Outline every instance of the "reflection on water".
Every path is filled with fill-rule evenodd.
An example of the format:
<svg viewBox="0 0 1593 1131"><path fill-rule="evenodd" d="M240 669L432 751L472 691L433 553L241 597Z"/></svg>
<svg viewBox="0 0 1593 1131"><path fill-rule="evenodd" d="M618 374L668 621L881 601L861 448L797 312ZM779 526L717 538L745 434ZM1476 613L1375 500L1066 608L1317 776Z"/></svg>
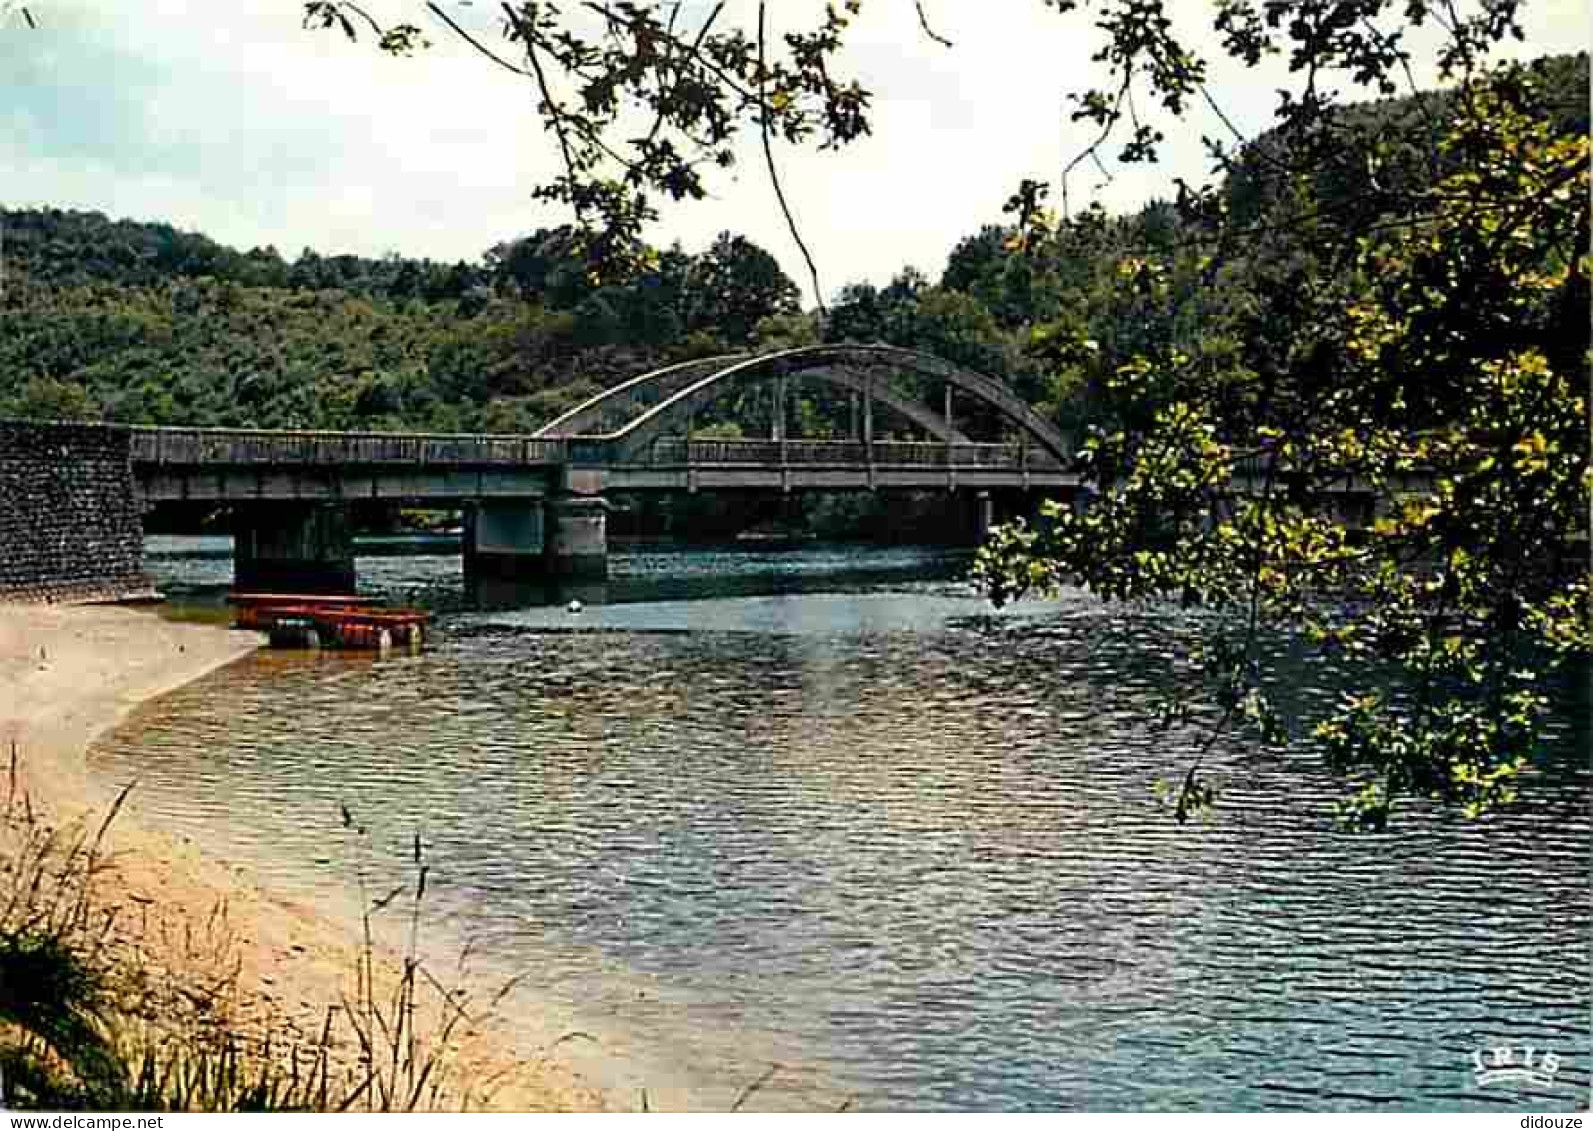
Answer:
<svg viewBox="0 0 1593 1131"><path fill-rule="evenodd" d="M864 550L848 545L816 544L799 551L778 551L744 543L686 549L660 546L611 550L608 582L549 582L464 578L460 554L428 552L432 539L416 536L399 552L393 552L395 539L356 539L356 569L361 592L445 612L517 609L548 605L564 606L572 597L586 604L670 600L694 600L777 593L825 592L836 587L905 578L949 578L959 575L969 559L968 552L918 547L895 547ZM233 580L231 536L165 536L146 537L147 570L169 599L187 606L220 605Z"/></svg>
<svg viewBox="0 0 1593 1131"><path fill-rule="evenodd" d="M1519 811L1474 823L1412 810L1387 837L1340 835L1325 810L1335 788L1312 760L1226 748L1207 756L1222 802L1215 821L1180 828L1152 798L1149 782L1182 772L1194 740L1150 725L1173 652L1166 619L1108 614L1082 598L996 615L952 584L831 580L828 591L606 606L574 617L554 608L447 618L436 652L381 664L264 655L176 693L101 745L95 761L112 780L138 773L145 802L207 841L232 843L271 863L285 884L342 884L326 845L340 799L382 830L394 859L418 822L442 881L439 903L510 962L535 964L539 994L640 1048L667 1049L701 1079L744 1082L770 1060L803 1065L768 1102L819 1102L855 1090L865 1108L1306 1108L1586 1106L1588 1077L1587 772L1570 733ZM1505 1043L1553 1050L1563 1062L1554 1088L1475 1087L1470 1050Z"/></svg>

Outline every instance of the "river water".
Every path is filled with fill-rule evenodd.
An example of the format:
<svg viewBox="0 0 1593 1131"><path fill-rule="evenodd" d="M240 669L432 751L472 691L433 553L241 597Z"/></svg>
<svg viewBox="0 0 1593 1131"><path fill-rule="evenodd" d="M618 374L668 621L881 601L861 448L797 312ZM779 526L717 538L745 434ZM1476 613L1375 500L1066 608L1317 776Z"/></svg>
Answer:
<svg viewBox="0 0 1593 1131"><path fill-rule="evenodd" d="M249 659L155 703L97 746L91 761L110 783L137 776L143 804L200 841L251 859L281 885L346 900L354 856L339 827L341 803L371 829L372 889L396 873L417 830L433 867L436 929L529 978L546 1033L579 1029L599 1039L618 1088L722 1107L773 1063L781 1066L749 1106L987 1109L1557 1109L1588 1105L1590 980L1586 698L1563 704L1563 722L1519 809L1475 822L1413 806L1385 836L1344 835L1330 816L1337 786L1308 753L1270 754L1230 741L1206 756L1220 798L1211 819L1180 826L1157 800L1151 783L1183 774L1201 734L1156 726L1185 625L1166 615L1109 610L1081 596L994 612L956 579L962 561L933 551L815 548L779 553L700 551L617 555L609 605L470 612L458 597L458 557L362 559L361 577L446 607L432 651L387 662L278 652ZM229 566L206 542L164 540L152 565L163 584L199 603L227 581ZM1552 1084L1475 1083L1472 1051L1502 1045L1554 1052L1561 1064ZM1301 665L1305 694L1328 694Z"/></svg>

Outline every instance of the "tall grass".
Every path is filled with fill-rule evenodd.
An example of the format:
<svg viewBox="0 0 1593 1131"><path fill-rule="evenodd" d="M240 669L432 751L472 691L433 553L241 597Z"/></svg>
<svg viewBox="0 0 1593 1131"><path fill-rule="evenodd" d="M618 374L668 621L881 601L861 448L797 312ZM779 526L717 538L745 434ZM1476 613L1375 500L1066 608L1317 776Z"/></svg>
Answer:
<svg viewBox="0 0 1593 1131"><path fill-rule="evenodd" d="M497 1079L454 1081L452 1072L462 1034L482 1021L462 989L443 983L420 957L423 913L430 871L418 833L412 841L408 879L373 901L367 889L370 838L345 807L342 824L355 838L363 932L354 962L353 991L325 1009L310 1031L277 1005L251 1017L262 1001L240 984L241 963L225 905L219 903L205 920L149 923L150 904L139 907L144 919L122 937L116 909L97 899L96 883L105 871L104 841L133 787L124 788L99 822L52 824L21 787L18 749L11 744L0 832L0 1070L7 1106L74 1110L242 1111L411 1111L470 1106L488 1099ZM396 973L381 958L373 918L397 906L407 914L406 941ZM494 1009L513 986L511 981L487 1005Z"/></svg>
<svg viewBox="0 0 1593 1131"><path fill-rule="evenodd" d="M122 1067L111 1046L104 1023L110 997L102 956L114 915L96 924L89 892L101 863L100 849L106 833L126 798L124 790L95 831L78 821L60 827L47 822L20 787L18 748L13 740L9 749L4 816L6 851L0 881L0 1029L17 1035L0 1049L0 1065L11 1085L56 1101L77 1092L113 1095L124 1083Z"/></svg>
<svg viewBox="0 0 1593 1131"><path fill-rule="evenodd" d="M405 880L372 897L373 856L368 830L342 805L342 829L352 838L362 931L352 964L352 990L309 1020L269 1004L242 983L242 965L227 906L220 902L201 920L184 915L174 927L150 902L130 895L140 922L120 924L118 905L100 899L96 884L106 874L105 840L134 786L124 788L98 822L51 823L20 786L19 753L12 743L0 826L0 1098L7 1107L53 1110L403 1112L466 1109L488 1103L515 1069L539 1066L564 1042L596 1039L584 1032L565 1032L528 1065L497 1056L491 1074L457 1072L463 1037L489 1022L524 975L505 981L477 1012L462 986L468 981L468 946L445 983L421 957L424 910L431 874L419 833L410 842ZM401 914L404 940L396 970L385 961L377 937L377 916ZM739 1092L730 1110L739 1111L771 1082L781 1066L773 1065ZM639 1094L641 1111L650 1109L645 1089Z"/></svg>
<svg viewBox="0 0 1593 1131"><path fill-rule="evenodd" d="M373 900L369 889L370 851L368 830L343 803L339 808L343 829L355 838L355 874L360 897L362 933L354 995L343 1000L343 1009L356 1041L364 1077L357 1095L348 1097L368 1111L400 1112L433 1109L440 1104L458 1031L472 1022L458 991L442 984L420 958L422 912L430 873L419 832L413 834L409 856L412 878ZM374 917L401 901L408 911L400 974L384 992L378 982ZM512 979L490 1003L495 1007L515 984ZM428 1013L427 998L433 1022L429 1030L421 1020Z"/></svg>

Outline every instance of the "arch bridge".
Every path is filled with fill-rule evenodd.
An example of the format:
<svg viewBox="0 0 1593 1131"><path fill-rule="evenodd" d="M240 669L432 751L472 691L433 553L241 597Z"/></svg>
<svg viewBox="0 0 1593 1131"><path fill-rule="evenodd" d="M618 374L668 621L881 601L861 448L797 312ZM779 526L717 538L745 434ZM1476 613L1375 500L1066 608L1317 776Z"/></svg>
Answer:
<svg viewBox="0 0 1593 1131"><path fill-rule="evenodd" d="M779 487L785 490L1033 486L1076 482L1068 470L1073 443L999 381L927 354L880 345L804 346L764 355L733 354L691 361L648 373L603 391L541 428L533 438L566 442L570 465L605 467L613 490ZM792 437L792 391L799 385L824 389L845 399L848 419L844 436ZM768 436L760 440L703 433L698 424L703 416L730 399L767 409ZM966 430L965 415L1005 433L995 440L974 441Z"/></svg>
<svg viewBox="0 0 1593 1131"><path fill-rule="evenodd" d="M350 502L369 499L465 506L468 517L465 548L467 570L510 575L606 576L606 495L618 492L738 490L822 491L940 489L973 493L980 530L988 527L992 489L1073 487L1072 442L998 380L928 354L879 345L828 345L694 360L646 373L601 392L528 436L278 432L238 430L143 428L131 430L134 477L145 505L174 500L226 502L236 514L237 584L343 590L354 585L352 546L341 511ZM847 420L803 436L793 425L793 389L815 392ZM747 439L743 426L751 415L768 434Z"/></svg>

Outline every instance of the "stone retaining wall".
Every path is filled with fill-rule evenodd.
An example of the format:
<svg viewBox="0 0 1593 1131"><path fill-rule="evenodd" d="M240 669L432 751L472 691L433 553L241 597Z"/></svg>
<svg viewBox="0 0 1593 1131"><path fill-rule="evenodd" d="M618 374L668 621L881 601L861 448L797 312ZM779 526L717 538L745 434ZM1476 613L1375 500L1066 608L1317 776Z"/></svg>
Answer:
<svg viewBox="0 0 1593 1131"><path fill-rule="evenodd" d="M0 601L72 601L146 596L152 588L143 571L143 542L139 506L130 459L129 431L114 426L0 420Z"/></svg>

